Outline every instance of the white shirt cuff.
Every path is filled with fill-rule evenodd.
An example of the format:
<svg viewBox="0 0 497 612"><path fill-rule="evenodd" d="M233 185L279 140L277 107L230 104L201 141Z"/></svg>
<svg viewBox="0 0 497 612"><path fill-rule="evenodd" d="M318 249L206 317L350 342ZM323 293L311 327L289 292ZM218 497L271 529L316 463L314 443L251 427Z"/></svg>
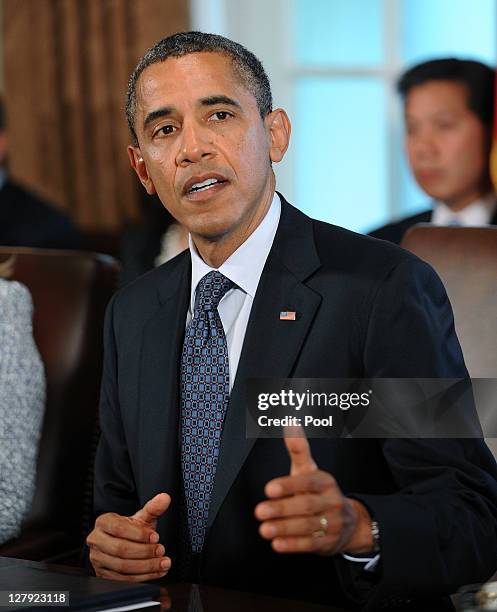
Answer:
<svg viewBox="0 0 497 612"><path fill-rule="evenodd" d="M380 557L379 553L372 557L356 557L342 553L342 555L346 560L357 563L361 563L365 564L363 569L366 571L374 571L379 563Z"/></svg>

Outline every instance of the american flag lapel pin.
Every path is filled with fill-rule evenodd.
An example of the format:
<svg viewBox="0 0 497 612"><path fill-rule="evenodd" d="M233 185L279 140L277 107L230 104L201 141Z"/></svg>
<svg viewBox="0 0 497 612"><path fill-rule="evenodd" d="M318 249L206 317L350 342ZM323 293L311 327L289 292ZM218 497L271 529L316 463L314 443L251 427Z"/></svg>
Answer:
<svg viewBox="0 0 497 612"><path fill-rule="evenodd" d="M295 321L297 313L294 311L281 311L279 317L280 321Z"/></svg>

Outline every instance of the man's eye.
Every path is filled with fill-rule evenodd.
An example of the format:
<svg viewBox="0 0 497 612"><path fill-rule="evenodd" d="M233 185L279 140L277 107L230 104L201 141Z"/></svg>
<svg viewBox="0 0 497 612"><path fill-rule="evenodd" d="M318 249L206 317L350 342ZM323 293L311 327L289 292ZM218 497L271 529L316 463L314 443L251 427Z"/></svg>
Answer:
<svg viewBox="0 0 497 612"><path fill-rule="evenodd" d="M455 126L456 125L452 122L439 122L437 126L439 130L444 131L453 129Z"/></svg>
<svg viewBox="0 0 497 612"><path fill-rule="evenodd" d="M223 121L228 118L232 116L232 114L226 111L218 111L211 115L212 119L216 121Z"/></svg>
<svg viewBox="0 0 497 612"><path fill-rule="evenodd" d="M175 131L175 127L171 125L166 125L161 127L157 130L157 134L163 135L167 135L172 133Z"/></svg>

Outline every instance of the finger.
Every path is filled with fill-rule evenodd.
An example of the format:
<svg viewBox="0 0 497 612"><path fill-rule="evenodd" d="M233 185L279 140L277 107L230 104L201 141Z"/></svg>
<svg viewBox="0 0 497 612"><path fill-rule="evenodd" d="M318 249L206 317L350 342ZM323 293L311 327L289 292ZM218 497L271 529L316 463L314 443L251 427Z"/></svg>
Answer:
<svg viewBox="0 0 497 612"><path fill-rule="evenodd" d="M332 497L325 494L320 494L306 493L290 497L277 500L265 501L258 504L255 509L255 516L260 520L272 520L280 518L303 516L311 516L315 514L320 514L333 508Z"/></svg>
<svg viewBox="0 0 497 612"><path fill-rule="evenodd" d="M132 576L133 575L142 575L154 573L161 573L169 570L171 566L171 559L167 557L138 560L132 559L123 559L109 555L97 549L90 550L90 560L93 566L99 568L113 571L122 575Z"/></svg>
<svg viewBox="0 0 497 612"><path fill-rule="evenodd" d="M160 493L148 501L139 511L134 514L131 518L140 520L146 523L154 523L168 508L171 502L171 497L166 493Z"/></svg>
<svg viewBox="0 0 497 612"><path fill-rule="evenodd" d="M131 541L145 543L157 543L159 539L158 534L151 527L144 525L129 517L125 517L114 513L105 513L96 519L95 528L88 538L89 543L98 546L100 541L101 531L118 538Z"/></svg>
<svg viewBox="0 0 497 612"><path fill-rule="evenodd" d="M295 475L306 474L318 469L312 457L307 439L303 429L300 425L299 427L284 427L284 441L291 460L291 464L290 475Z"/></svg>
<svg viewBox="0 0 497 612"><path fill-rule="evenodd" d="M325 551L330 555L336 548L337 537L333 535L326 535L324 536L288 537L286 538L275 538L271 543L272 548L277 552L290 554L295 553L321 553Z"/></svg>
<svg viewBox="0 0 497 612"><path fill-rule="evenodd" d="M276 498L285 497L301 493L319 493L332 488L336 487L336 482L332 475L327 472L321 470L317 470L307 474L277 478L266 484L265 491L268 498Z"/></svg>
<svg viewBox="0 0 497 612"><path fill-rule="evenodd" d="M113 571L104 568L100 568L95 574L99 577L104 578L116 581L127 582L144 582L158 579L164 577L168 573L167 571L137 575L123 575Z"/></svg>
<svg viewBox="0 0 497 612"><path fill-rule="evenodd" d="M340 527L337 522L328 520L324 514L320 516L315 515L307 517L293 517L289 518L262 522L259 528L259 532L264 539L273 539L277 537L297 536L306 537L323 532L327 534L337 536L340 531ZM322 518L326 519L323 526Z"/></svg>
<svg viewBox="0 0 497 612"><path fill-rule="evenodd" d="M165 553L165 547L161 544L157 544L139 543L126 540L112 536L102 531L97 544L91 535L87 538L87 543L90 548L97 548L101 551L112 556L127 559L148 559L158 557L163 557Z"/></svg>

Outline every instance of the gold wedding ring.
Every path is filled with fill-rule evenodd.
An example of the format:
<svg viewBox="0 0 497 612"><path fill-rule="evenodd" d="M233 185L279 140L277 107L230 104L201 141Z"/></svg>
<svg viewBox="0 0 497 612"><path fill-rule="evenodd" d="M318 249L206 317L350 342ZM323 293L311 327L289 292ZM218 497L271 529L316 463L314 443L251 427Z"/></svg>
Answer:
<svg viewBox="0 0 497 612"><path fill-rule="evenodd" d="M320 525L322 529L316 530L313 533L313 537L319 538L320 537L324 537L326 534L329 523L327 518L325 516L321 516L319 520Z"/></svg>

